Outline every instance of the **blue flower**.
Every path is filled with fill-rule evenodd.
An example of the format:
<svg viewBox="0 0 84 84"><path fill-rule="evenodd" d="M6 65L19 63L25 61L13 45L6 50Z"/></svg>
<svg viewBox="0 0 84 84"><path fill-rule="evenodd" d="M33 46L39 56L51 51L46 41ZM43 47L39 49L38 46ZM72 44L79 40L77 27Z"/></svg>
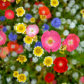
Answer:
<svg viewBox="0 0 84 84"><path fill-rule="evenodd" d="M26 19L29 20L32 18L32 15L27 13L25 16Z"/></svg>
<svg viewBox="0 0 84 84"><path fill-rule="evenodd" d="M27 43L23 43L23 47L25 47L25 44Z"/></svg>
<svg viewBox="0 0 84 84"><path fill-rule="evenodd" d="M8 36L9 40L11 41L15 41L17 38L17 34L13 34L12 31Z"/></svg>
<svg viewBox="0 0 84 84"><path fill-rule="evenodd" d="M43 30L44 31L50 30L49 29L49 25L45 24L42 26Z"/></svg>
<svg viewBox="0 0 84 84"><path fill-rule="evenodd" d="M3 32L6 32L7 30L8 29L4 26L3 28Z"/></svg>
<svg viewBox="0 0 84 84"><path fill-rule="evenodd" d="M60 27L61 23L61 20L59 18L55 18L51 21L51 25L56 28Z"/></svg>
<svg viewBox="0 0 84 84"><path fill-rule="evenodd" d="M37 42L36 43L34 46L35 47L39 46L42 47L42 43L39 41Z"/></svg>
<svg viewBox="0 0 84 84"><path fill-rule="evenodd" d="M6 19L5 16L1 16L0 19L0 21L4 21Z"/></svg>

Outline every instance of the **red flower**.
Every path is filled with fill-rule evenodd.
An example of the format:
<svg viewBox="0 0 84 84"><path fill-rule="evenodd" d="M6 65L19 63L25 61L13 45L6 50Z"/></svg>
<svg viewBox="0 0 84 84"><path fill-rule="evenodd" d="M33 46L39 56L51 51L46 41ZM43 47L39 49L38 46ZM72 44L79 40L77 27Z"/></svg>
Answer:
<svg viewBox="0 0 84 84"><path fill-rule="evenodd" d="M5 17L8 19L13 19L14 17L14 12L11 10L9 9L5 11Z"/></svg>
<svg viewBox="0 0 84 84"><path fill-rule="evenodd" d="M0 8L1 10L5 10L7 7L11 5L9 1L3 2L5 1L0 0Z"/></svg>
<svg viewBox="0 0 84 84"><path fill-rule="evenodd" d="M15 51L17 51L19 46L18 43L13 42L9 42L7 45L10 52Z"/></svg>
<svg viewBox="0 0 84 84"><path fill-rule="evenodd" d="M46 15L50 14L50 10L45 6L41 7L39 7L39 15Z"/></svg>
<svg viewBox="0 0 84 84"><path fill-rule="evenodd" d="M65 57L59 57L55 59L53 63L54 65L55 63L54 70L59 73L63 73L63 72L67 71L68 67L67 65L68 61Z"/></svg>
<svg viewBox="0 0 84 84"><path fill-rule="evenodd" d="M54 79L54 74L50 73L47 73L45 77L45 81L49 83L53 81Z"/></svg>
<svg viewBox="0 0 84 84"><path fill-rule="evenodd" d="M35 5L39 5L40 4L44 5L44 3L42 2L35 2Z"/></svg>

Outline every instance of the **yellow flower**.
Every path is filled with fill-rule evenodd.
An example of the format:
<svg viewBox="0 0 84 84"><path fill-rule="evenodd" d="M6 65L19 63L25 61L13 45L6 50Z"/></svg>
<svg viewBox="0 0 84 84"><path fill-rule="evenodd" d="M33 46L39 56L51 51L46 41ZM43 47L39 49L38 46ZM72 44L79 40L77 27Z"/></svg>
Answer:
<svg viewBox="0 0 84 84"><path fill-rule="evenodd" d="M46 18L46 16L44 15L40 15L40 19L43 20L47 19Z"/></svg>
<svg viewBox="0 0 84 84"><path fill-rule="evenodd" d="M26 56L22 55L18 55L20 56L17 58L17 62L18 61L22 63L27 61L27 60Z"/></svg>
<svg viewBox="0 0 84 84"><path fill-rule="evenodd" d="M68 84L66 83L61 83L64 84Z"/></svg>
<svg viewBox="0 0 84 84"><path fill-rule="evenodd" d="M23 40L24 40L25 43L30 44L33 42L33 38L26 35Z"/></svg>
<svg viewBox="0 0 84 84"><path fill-rule="evenodd" d="M26 81L26 77L25 74L20 74L17 78L19 82L25 82Z"/></svg>
<svg viewBox="0 0 84 84"><path fill-rule="evenodd" d="M34 23L35 22L35 18L32 17L30 20L31 23Z"/></svg>
<svg viewBox="0 0 84 84"><path fill-rule="evenodd" d="M59 4L58 0L51 0L50 5L51 3L51 6L55 7L59 5Z"/></svg>
<svg viewBox="0 0 84 84"><path fill-rule="evenodd" d="M15 27L15 31L16 29L17 33L24 33L26 30L26 26L22 23L17 24Z"/></svg>
<svg viewBox="0 0 84 84"><path fill-rule="evenodd" d="M17 14L16 14L19 18L19 16L23 16L25 13L25 9L24 11L23 7L20 7L16 9Z"/></svg>
<svg viewBox="0 0 84 84"><path fill-rule="evenodd" d="M67 47L68 46L64 45L60 47L60 51L61 50L65 51Z"/></svg>
<svg viewBox="0 0 84 84"><path fill-rule="evenodd" d="M49 57L45 57L44 62L43 61L44 65L46 65L48 67L52 65L53 64L53 60L52 57L48 56Z"/></svg>
<svg viewBox="0 0 84 84"><path fill-rule="evenodd" d="M41 65L39 66L44 67L44 64L42 63L39 64Z"/></svg>
<svg viewBox="0 0 84 84"><path fill-rule="evenodd" d="M84 10L83 8L80 12L83 16L84 19Z"/></svg>
<svg viewBox="0 0 84 84"><path fill-rule="evenodd" d="M62 54L64 54L64 51L58 51Z"/></svg>
<svg viewBox="0 0 84 84"><path fill-rule="evenodd" d="M22 0L16 0L16 4L17 4Z"/></svg>
<svg viewBox="0 0 84 84"><path fill-rule="evenodd" d="M33 41L37 42L38 41L37 36L36 34L33 38Z"/></svg>
<svg viewBox="0 0 84 84"><path fill-rule="evenodd" d="M18 77L19 74L18 71L14 71L13 75L14 77Z"/></svg>
<svg viewBox="0 0 84 84"><path fill-rule="evenodd" d="M33 53L34 55L39 57L42 56L43 52L44 54L44 50L39 46L38 46L34 48Z"/></svg>
<svg viewBox="0 0 84 84"><path fill-rule="evenodd" d="M16 29L18 24L15 24L14 27L15 31Z"/></svg>

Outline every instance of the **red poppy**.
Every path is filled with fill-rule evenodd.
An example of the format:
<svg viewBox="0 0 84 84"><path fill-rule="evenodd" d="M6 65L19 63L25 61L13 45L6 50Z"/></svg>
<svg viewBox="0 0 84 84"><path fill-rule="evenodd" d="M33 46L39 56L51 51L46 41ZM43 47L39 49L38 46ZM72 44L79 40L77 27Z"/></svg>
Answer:
<svg viewBox="0 0 84 84"><path fill-rule="evenodd" d="M50 10L45 6L41 7L39 7L39 15L46 15L50 14Z"/></svg>
<svg viewBox="0 0 84 84"><path fill-rule="evenodd" d="M8 19L13 19L14 17L14 12L11 10L9 9L5 11L5 17Z"/></svg>
<svg viewBox="0 0 84 84"><path fill-rule="evenodd" d="M54 74L50 73L47 73L45 77L45 81L49 83L53 81L54 79Z"/></svg>
<svg viewBox="0 0 84 84"><path fill-rule="evenodd" d="M0 25L0 30L2 30L4 26L2 25Z"/></svg>
<svg viewBox="0 0 84 84"><path fill-rule="evenodd" d="M9 1L3 2L5 1L0 0L0 8L1 10L5 10L7 7L11 5Z"/></svg>
<svg viewBox="0 0 84 84"><path fill-rule="evenodd" d="M39 5L40 4L44 5L44 3L42 2L35 2L35 5Z"/></svg>
<svg viewBox="0 0 84 84"><path fill-rule="evenodd" d="M9 42L7 45L10 52L15 51L17 51L19 47L18 43L13 42Z"/></svg>
<svg viewBox="0 0 84 84"><path fill-rule="evenodd" d="M67 71L68 67L67 65L68 61L65 57L59 57L55 59L53 63L54 65L55 63L54 70L59 73L63 73L63 72Z"/></svg>
<svg viewBox="0 0 84 84"><path fill-rule="evenodd" d="M18 54L19 54L23 53L24 49L23 51L23 46L21 45L19 45L19 47L17 51L15 52Z"/></svg>

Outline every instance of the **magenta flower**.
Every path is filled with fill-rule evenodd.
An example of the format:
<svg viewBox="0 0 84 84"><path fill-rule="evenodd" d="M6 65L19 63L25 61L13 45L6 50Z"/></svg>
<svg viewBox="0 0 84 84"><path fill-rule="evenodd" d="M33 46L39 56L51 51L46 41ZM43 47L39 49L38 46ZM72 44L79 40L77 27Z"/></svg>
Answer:
<svg viewBox="0 0 84 84"><path fill-rule="evenodd" d="M5 44L6 38L6 34L2 31L0 31L0 46Z"/></svg>
<svg viewBox="0 0 84 84"><path fill-rule="evenodd" d="M44 33L43 34L41 38L42 45L44 49L50 53L50 51L51 49L53 53L54 52L58 50L60 48L61 44L61 40L60 36L56 31L52 30L51 31L47 31Z"/></svg>
<svg viewBox="0 0 84 84"><path fill-rule="evenodd" d="M38 26L34 24L35 25L29 25L26 30L26 34L31 37L33 37L39 33L39 27Z"/></svg>
<svg viewBox="0 0 84 84"><path fill-rule="evenodd" d="M80 40L78 36L74 34L69 34L65 40L63 41L62 45L66 45L67 47L67 49L66 50L70 52L76 49L79 45Z"/></svg>

